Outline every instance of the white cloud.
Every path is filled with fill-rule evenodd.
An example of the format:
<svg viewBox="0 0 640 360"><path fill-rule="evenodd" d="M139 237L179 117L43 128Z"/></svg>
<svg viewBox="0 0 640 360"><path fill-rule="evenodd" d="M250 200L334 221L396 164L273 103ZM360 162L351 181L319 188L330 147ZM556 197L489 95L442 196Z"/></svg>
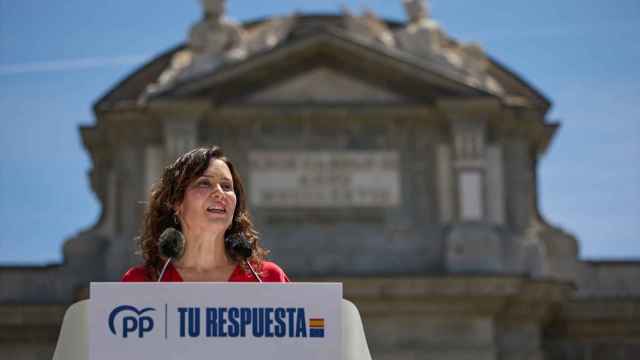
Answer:
<svg viewBox="0 0 640 360"><path fill-rule="evenodd" d="M146 60L151 58L148 53L143 55L130 55L111 57L97 57L70 59L56 60L16 64L0 64L0 76L5 75L13 75L29 73L44 72L53 72L68 71L107 67L125 65L132 65L141 63Z"/></svg>

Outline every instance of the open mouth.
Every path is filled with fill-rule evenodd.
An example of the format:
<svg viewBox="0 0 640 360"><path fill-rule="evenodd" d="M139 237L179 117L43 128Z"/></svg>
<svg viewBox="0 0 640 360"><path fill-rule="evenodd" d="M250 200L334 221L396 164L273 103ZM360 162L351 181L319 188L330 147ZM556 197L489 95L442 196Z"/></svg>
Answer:
<svg viewBox="0 0 640 360"><path fill-rule="evenodd" d="M207 207L206 211L210 213L221 214L225 214L226 212L224 206L218 205L215 205Z"/></svg>

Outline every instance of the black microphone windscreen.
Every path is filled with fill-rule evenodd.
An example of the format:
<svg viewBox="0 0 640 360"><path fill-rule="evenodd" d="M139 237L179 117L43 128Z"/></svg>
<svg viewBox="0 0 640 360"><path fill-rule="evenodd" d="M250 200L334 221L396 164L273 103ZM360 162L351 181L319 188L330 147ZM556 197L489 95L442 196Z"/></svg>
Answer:
<svg viewBox="0 0 640 360"><path fill-rule="evenodd" d="M231 250L245 259L251 258L253 251L250 242L241 234L237 233L229 236L226 240Z"/></svg>
<svg viewBox="0 0 640 360"><path fill-rule="evenodd" d="M175 228L167 228L161 233L159 240L159 251L162 256L169 258L173 258L174 260L178 260L184 254L185 240L183 234Z"/></svg>

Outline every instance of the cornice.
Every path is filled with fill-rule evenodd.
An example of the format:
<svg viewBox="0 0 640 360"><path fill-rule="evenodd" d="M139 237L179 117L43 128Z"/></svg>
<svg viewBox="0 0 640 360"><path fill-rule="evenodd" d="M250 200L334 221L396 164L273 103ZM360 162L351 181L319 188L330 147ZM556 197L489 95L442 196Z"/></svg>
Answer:
<svg viewBox="0 0 640 360"><path fill-rule="evenodd" d="M455 314L473 314L496 315L506 318L534 318L539 319L548 318L551 306L569 300L575 288L569 283L546 279L537 280L512 276L479 276L404 277L334 278L323 278L322 281L337 281L343 283L344 297L357 303L363 313L389 314L393 312L423 313L436 315Z"/></svg>

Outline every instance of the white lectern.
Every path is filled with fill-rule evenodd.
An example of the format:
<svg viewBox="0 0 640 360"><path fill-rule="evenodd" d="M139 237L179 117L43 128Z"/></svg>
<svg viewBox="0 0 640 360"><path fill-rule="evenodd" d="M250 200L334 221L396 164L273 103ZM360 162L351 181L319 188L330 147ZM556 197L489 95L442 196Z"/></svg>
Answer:
<svg viewBox="0 0 640 360"><path fill-rule="evenodd" d="M56 348L54 353L53 360L89 360L89 300L84 300L71 305L66 311L61 328ZM368 347L360 315L355 305L347 300L343 299L341 304L342 316L342 359L347 360L372 360Z"/></svg>

